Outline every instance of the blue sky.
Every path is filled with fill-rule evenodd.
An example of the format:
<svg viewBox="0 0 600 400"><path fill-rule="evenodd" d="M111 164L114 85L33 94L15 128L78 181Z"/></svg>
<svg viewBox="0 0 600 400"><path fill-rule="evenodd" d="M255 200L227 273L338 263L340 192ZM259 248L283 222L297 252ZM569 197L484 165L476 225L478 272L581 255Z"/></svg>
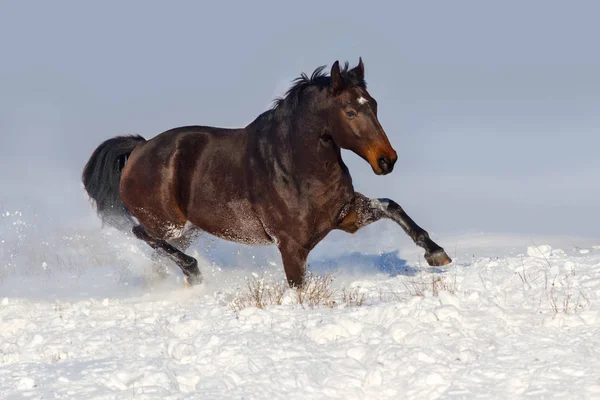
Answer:
<svg viewBox="0 0 600 400"><path fill-rule="evenodd" d="M359 191L367 195L395 198L416 221L432 232L455 233L473 231L560 234L599 236L600 160L600 54L598 50L600 4L593 2L516 1L490 2L349 2L115 2L0 2L0 209L10 210L28 207L53 216L64 224L89 216L91 210L80 189L79 174L89 155L102 140L123 133L139 133L148 138L173 127L192 124L236 127L245 125L266 109L300 72L339 60L355 63L363 56L370 93L378 100L380 120L400 158L392 175L375 177L367 163L347 151L344 155Z"/></svg>

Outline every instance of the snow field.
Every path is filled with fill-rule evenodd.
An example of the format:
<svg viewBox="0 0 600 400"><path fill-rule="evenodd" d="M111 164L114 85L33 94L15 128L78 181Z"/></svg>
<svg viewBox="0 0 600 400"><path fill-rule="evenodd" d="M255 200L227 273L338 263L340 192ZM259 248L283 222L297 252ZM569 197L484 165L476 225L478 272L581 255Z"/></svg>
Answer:
<svg viewBox="0 0 600 400"><path fill-rule="evenodd" d="M467 251L454 256L456 262L444 269L417 268L396 274L371 273L363 276L341 274L332 284L332 301L314 307L298 304L294 293L286 291L281 305L267 305L263 308L245 307L234 313L230 304L248 289L240 271L213 269L205 285L189 290L181 290L181 282L174 278L146 285L139 279L118 277L114 269L99 267L81 272L73 286L98 285L93 291L70 296L68 275L54 278L56 294L43 296L10 294L26 281L8 277L0 286L0 398L171 399L262 399L266 398L307 399L338 399L533 398L600 398L600 248L572 248L564 251L544 245L531 245L520 253L497 257L469 257ZM343 288L366 296L362 306L343 303ZM275 283L282 276L278 266L262 274Z"/></svg>

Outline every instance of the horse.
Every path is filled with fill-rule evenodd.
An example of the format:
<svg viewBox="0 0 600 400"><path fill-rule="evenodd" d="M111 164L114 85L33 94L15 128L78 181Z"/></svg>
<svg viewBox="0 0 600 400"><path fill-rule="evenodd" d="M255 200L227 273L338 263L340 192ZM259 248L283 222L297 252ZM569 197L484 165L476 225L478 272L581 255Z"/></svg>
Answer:
<svg viewBox="0 0 600 400"><path fill-rule="evenodd" d="M307 258L311 250L334 229L354 233L363 227L384 218L394 220L424 251L424 258L430 266L442 266L453 262L441 246L435 243L426 231L416 224L396 202L387 198L371 199L354 190L351 175L341 156L341 149L350 150L368 162L376 176L392 173L397 156L378 119L378 103L366 89L364 61L359 57L359 63L351 69L347 61L342 68L336 60L327 75L326 66L317 67L310 77L304 73L294 80L285 95L275 100L272 107L261 114L246 127L237 129L207 126L183 126L166 131L149 140L137 135L123 135L106 140L93 151L82 172L83 185L103 223L132 233L162 255L174 261L182 270L186 286L201 284L203 278L196 259L184 253L193 238L202 231L226 240L252 245L277 245L289 287L302 287L305 282Z"/></svg>

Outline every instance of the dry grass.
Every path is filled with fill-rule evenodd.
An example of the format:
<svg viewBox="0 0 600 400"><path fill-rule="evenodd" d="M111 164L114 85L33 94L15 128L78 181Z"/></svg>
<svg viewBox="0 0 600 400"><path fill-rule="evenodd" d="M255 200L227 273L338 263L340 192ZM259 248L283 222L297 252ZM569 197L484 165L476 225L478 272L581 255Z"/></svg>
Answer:
<svg viewBox="0 0 600 400"><path fill-rule="evenodd" d="M263 279L254 278L254 279L247 282L246 290L239 293L234 300L231 301L229 305L232 310L236 313L247 307L254 307L263 309L270 305L281 305L285 293L287 289L287 284L284 282L272 283L268 283Z"/></svg>
<svg viewBox="0 0 600 400"><path fill-rule="evenodd" d="M254 307L262 309L274 305L281 305L285 298L286 304L300 305L305 308L328 307L332 308L340 305L353 306L362 306L366 304L367 295L360 292L360 288L347 289L343 288L337 290L331 287L335 278L334 274L326 275L308 275L303 288L290 289L286 282L267 282L263 279L255 278L248 280L246 285L229 304L230 308L236 313L247 307Z"/></svg>
<svg viewBox="0 0 600 400"><path fill-rule="evenodd" d="M429 292L434 296L438 296L440 291L445 291L454 294L458 291L456 281L456 277L449 277L446 275L432 275L427 279L421 279L416 281L412 280L403 284L411 296L425 296L425 294Z"/></svg>
<svg viewBox="0 0 600 400"><path fill-rule="evenodd" d="M360 293L360 287L356 287L352 289L348 289L344 288L342 290L342 302L350 306L360 306L364 305L367 299L367 295L364 293Z"/></svg>
<svg viewBox="0 0 600 400"><path fill-rule="evenodd" d="M552 270L552 263L543 253L538 245L532 242L536 247L542 256L547 266L544 270L544 279L545 277L544 290L551 309L555 315L562 313L565 314L576 314L583 310L590 305L590 301L588 297L581 288L574 288L573 279L576 273L574 268L569 272L562 275L555 275L550 284L548 273ZM541 309L542 298L540 296L540 307Z"/></svg>
<svg viewBox="0 0 600 400"><path fill-rule="evenodd" d="M331 285L334 279L334 275L309 275L306 280L305 285L301 288L297 289L296 293L297 303L303 306L313 308L317 306L323 305L331 307L337 305L331 299L334 294Z"/></svg>
<svg viewBox="0 0 600 400"><path fill-rule="evenodd" d="M566 274L557 282L557 277L555 277L550 285L547 295L550 306L554 313L555 314L563 313L566 314L576 314L590 305L590 300L585 294L582 289L575 289L573 286L573 281L571 277L575 274L573 270L570 275Z"/></svg>

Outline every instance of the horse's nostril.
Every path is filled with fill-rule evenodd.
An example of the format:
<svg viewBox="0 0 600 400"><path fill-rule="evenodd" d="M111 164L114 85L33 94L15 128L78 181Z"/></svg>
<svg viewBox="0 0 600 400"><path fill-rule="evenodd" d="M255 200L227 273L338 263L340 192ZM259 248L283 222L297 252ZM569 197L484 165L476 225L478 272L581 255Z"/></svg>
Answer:
<svg viewBox="0 0 600 400"><path fill-rule="evenodd" d="M392 172L396 159L392 160L386 156L382 156L377 159L377 161L378 165L381 171L381 173L386 174Z"/></svg>
<svg viewBox="0 0 600 400"><path fill-rule="evenodd" d="M386 157L380 157L378 160L378 164L381 169L384 173L386 173L390 171L393 165L390 160Z"/></svg>

